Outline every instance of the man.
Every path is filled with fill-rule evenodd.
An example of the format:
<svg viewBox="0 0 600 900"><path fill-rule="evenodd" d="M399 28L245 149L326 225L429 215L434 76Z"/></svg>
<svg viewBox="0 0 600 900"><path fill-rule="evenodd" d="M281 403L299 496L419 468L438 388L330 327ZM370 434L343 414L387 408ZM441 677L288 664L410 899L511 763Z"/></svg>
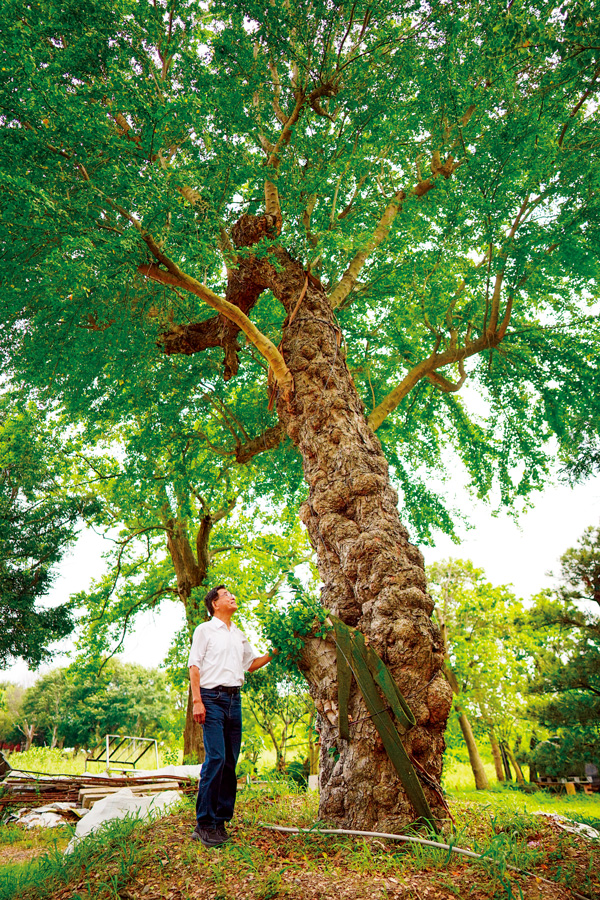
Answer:
<svg viewBox="0 0 600 900"><path fill-rule="evenodd" d="M241 744L242 727L240 690L246 671L253 672L270 662L274 654L268 652L260 657L231 619L237 608L236 598L223 584L207 592L205 603L211 619L195 629L188 662L193 702L193 719L203 725L205 757L201 772L196 807L197 824L191 837L209 848L217 847L229 839L224 824L233 817L237 782L235 770Z"/></svg>

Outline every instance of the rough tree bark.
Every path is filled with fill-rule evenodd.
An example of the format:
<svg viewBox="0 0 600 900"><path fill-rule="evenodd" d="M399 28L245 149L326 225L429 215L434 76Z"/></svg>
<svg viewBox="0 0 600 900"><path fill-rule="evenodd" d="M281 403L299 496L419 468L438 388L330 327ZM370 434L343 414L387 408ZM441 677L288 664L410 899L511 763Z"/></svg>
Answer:
<svg viewBox="0 0 600 900"><path fill-rule="evenodd" d="M366 420L362 404L345 361L340 330L322 285L278 246L269 257L258 260L246 256L244 274L257 286L270 289L289 313L283 328L281 351L294 380L294 395L287 401L281 393L276 401L280 420L301 455L310 496L299 512L315 549L323 583L322 603L345 622L360 629L390 668L418 722L404 737L405 748L414 761L432 810L440 818L447 816L438 786L442 768L443 734L451 702L451 690L442 674L443 646L438 628L430 621L433 604L426 591L423 559L418 549L411 545L398 513L398 496L390 485L388 465L378 440ZM399 831L416 817L355 685L348 708L353 719L350 743L340 740L337 719L337 685L334 644L312 639L305 646L302 665L318 709L321 738L321 818L346 827ZM232 232L236 246L251 246L269 227L268 217L243 216Z"/></svg>

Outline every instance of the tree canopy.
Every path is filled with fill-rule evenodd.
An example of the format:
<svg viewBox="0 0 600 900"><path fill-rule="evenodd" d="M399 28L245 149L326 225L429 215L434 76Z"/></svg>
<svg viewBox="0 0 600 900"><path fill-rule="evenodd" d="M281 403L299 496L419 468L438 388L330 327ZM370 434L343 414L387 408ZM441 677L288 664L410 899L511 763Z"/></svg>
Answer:
<svg viewBox="0 0 600 900"><path fill-rule="evenodd" d="M233 313L222 302L238 303L231 289L225 297L227 274L244 256L227 235L242 211L263 208L283 219L273 235L325 286L337 315L351 372L382 440L416 532L426 537L434 526L451 529L450 520L423 475L441 464L449 442L457 449L478 492L486 493L496 476L505 500L536 487L547 468L547 437L573 437L568 424L595 405L597 326L593 313L598 273L598 166L596 112L598 11L594 2L478 3L283 4L268 10L249 3L145 3L98 0L85 12L78 4L11 0L2 6L1 166L5 318L15 329L3 342L8 368L88 412L105 407L124 417L123 385L133 385L128 403L148 388L148 372L159 372L166 398L194 378L224 398L252 440L265 429L267 444L278 439L265 400L266 358L285 381L276 347L285 313L268 293L244 298ZM465 381L490 404L484 411L457 393ZM263 236L259 254L274 242Z"/></svg>

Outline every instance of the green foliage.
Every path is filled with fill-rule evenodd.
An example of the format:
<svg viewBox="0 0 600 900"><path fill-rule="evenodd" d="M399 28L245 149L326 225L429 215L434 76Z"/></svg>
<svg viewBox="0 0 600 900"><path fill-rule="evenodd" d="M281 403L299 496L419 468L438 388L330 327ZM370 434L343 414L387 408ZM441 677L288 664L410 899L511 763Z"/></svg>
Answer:
<svg viewBox="0 0 600 900"><path fill-rule="evenodd" d="M0 606L2 622L0 633L0 667L6 667L13 659L21 658L34 668L52 656L51 643L70 634L75 625L71 603L64 603L45 608L38 604L51 588L56 565L75 541L79 517L92 508L89 499L61 489L65 474L59 446L41 412L32 405L23 408L11 394L0 395Z"/></svg>
<svg viewBox="0 0 600 900"><path fill-rule="evenodd" d="M551 775L584 774L585 763L593 763L600 767L600 583L600 527L586 529L577 546L568 550L562 557L559 585L557 591L545 591L536 596L529 617L529 624L541 637L535 660L535 667L531 684L532 694L531 711L542 725L555 733L555 739L541 743L535 748L534 757L541 770Z"/></svg>
<svg viewBox="0 0 600 900"><path fill-rule="evenodd" d="M163 334L205 322L212 314L197 295L171 289L145 277L149 234L173 264L225 294L224 234L242 213L262 211L265 175L276 182L284 211L280 243L331 290L359 251L366 255L360 277L338 311L349 369L369 410L423 360L481 337L481 351L464 361L471 392L459 396L452 388L462 376L458 357L443 367L446 383L420 380L379 432L402 492L402 513L422 540L430 540L434 529L452 530L452 519L430 476L444 472L450 447L456 450L479 497L497 487L503 503L519 501L542 484L555 453L552 436L563 454L597 429L599 229L598 202L599 167L596 91L598 16L597 0L511 4L470 0L458 9L436 1L425 11L418 3L280 4L265 15L264 4L243 0L211 5L175 0L167 17L154 4L98 1L87 19L74 2L7 0L2 4L2 52L0 178L3 200L0 233L4 265L2 346L4 375L64 402L71 420L130 423L147 398L157 397L163 409L197 410L196 426L176 432L214 454L215 468L234 459L237 448L275 422L266 404L266 367L249 344L240 348L238 375L221 382L221 348L210 346L201 354L164 356ZM298 455L286 443L253 473L256 494L297 500L301 479ZM257 327L278 345L285 313L271 295L263 294L250 314ZM373 247L373 232L392 198L402 195L402 207L383 242ZM483 339L511 308L501 345ZM144 438L162 446L174 433L157 424ZM306 103L288 135L281 130L301 94ZM413 189L431 176L431 189L421 195ZM265 147L279 146L277 163Z"/></svg>
<svg viewBox="0 0 600 900"><path fill-rule="evenodd" d="M290 673L297 672L297 663L304 644L304 639L308 636L324 637L331 627L326 625L327 612L313 593L307 592L300 579L288 573L287 582L291 596L286 601L264 606L257 614L266 638L279 652L270 665Z"/></svg>

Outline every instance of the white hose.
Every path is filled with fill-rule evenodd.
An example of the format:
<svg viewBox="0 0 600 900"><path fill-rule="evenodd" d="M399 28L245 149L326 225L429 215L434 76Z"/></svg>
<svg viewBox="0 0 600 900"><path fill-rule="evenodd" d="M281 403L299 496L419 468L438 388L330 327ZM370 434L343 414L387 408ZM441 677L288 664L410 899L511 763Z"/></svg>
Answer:
<svg viewBox="0 0 600 900"><path fill-rule="evenodd" d="M475 859L491 858L478 853L451 845L411 836L388 833L355 830L318 828L309 829L272 825L258 822L259 826L276 831L296 834L323 835L346 835L389 839L404 842L415 843L435 848L442 849L466 856ZM511 865L507 864L507 868L513 871L532 876L539 880L553 887L557 887L558 883L545 878L527 870L523 870ZM587 896L579 894L573 891L572 896L578 900L591 900Z"/></svg>

